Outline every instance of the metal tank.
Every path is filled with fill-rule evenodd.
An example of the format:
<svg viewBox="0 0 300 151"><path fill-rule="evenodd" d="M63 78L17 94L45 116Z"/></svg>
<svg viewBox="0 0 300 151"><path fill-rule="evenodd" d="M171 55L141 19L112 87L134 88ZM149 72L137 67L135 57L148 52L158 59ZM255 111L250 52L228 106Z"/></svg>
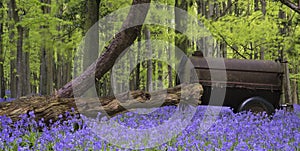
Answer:
<svg viewBox="0 0 300 151"><path fill-rule="evenodd" d="M219 105L228 106L233 108L235 112L246 110L251 110L254 112L259 112L264 111L270 114L274 112L275 108L279 108L280 97L282 92L282 83L283 71L281 63L273 61L257 60L224 59L225 68L223 68L221 64L220 67L216 66L209 66L208 62L212 63L216 63L220 62L220 59L212 58L204 58L201 56L192 56L190 59L196 70L198 78L198 82L203 85L204 90L203 95L201 99L202 105ZM227 78L221 77L217 77L223 74L217 74L223 72L226 71ZM225 97L218 96L219 91L221 93L225 91ZM211 94L215 94L213 97L213 101L210 102ZM214 74L214 79L211 79L211 74Z"/></svg>

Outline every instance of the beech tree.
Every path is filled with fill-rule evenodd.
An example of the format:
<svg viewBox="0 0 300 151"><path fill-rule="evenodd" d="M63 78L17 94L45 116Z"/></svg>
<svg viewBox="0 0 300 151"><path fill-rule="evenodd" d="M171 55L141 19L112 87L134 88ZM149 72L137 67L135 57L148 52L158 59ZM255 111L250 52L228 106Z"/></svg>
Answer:
<svg viewBox="0 0 300 151"><path fill-rule="evenodd" d="M5 95L5 89L4 72L4 54L3 39L2 37L4 33L3 27L4 29L3 22L0 22L0 96L2 99ZM1 1L0 3L0 18L4 18L4 12L2 10L4 7L3 3Z"/></svg>
<svg viewBox="0 0 300 151"><path fill-rule="evenodd" d="M104 53L93 63L79 76L74 79L58 90L58 97L63 98L74 97L73 89L77 95L83 94L93 84L95 79L94 80L93 74L98 80L107 72L111 69L119 55L129 46L134 42L138 35L141 31L142 25L140 24L137 26L131 27L136 23L143 23L146 17L150 4L150 0L133 0L132 5L141 4L147 4L145 5L139 5L142 7L135 8L131 8L126 19L122 25L121 32L117 33L112 41L109 45Z"/></svg>

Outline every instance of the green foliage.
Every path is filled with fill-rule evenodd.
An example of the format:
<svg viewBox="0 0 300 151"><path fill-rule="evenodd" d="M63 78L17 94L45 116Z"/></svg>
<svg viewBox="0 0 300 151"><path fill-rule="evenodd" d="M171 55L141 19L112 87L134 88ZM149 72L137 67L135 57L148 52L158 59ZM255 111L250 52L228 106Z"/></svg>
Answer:
<svg viewBox="0 0 300 151"><path fill-rule="evenodd" d="M205 6L205 14L203 14L203 8L199 4L204 0L187 0L188 7L187 11L189 15L197 17L205 26L209 32L195 28L198 20L192 20L193 24L188 23L186 34L190 36L189 43L186 51L188 55L199 49L198 41L212 34L214 38L212 42L215 50L222 43L226 43L226 47L227 58L237 58L260 59L260 53L264 50L264 57L261 59L273 60L279 58L282 50L285 58L290 62L291 79L299 79L298 59L300 52L300 30L299 26L300 16L278 1L266 1L266 14L263 13L261 0L258 4L258 10L255 10L255 6L254 1L244 0L235 1L231 0L232 6L228 8L228 0L221 0L209 1L209 5ZM38 77L31 76L31 85L39 86L39 80L41 61L41 49L42 45L46 45L50 47L53 52L55 67L62 66L67 63L73 65L82 63L74 60L75 55L79 49L80 43L85 34L86 8L87 0L52 0L50 5L43 3L39 0L16 0L18 13L20 20L17 24L9 16L8 0L2 0L5 8L0 8L1 17L0 22L4 24L3 44L4 51L1 55L4 59L3 63L4 67L5 79L10 79L10 72L15 70L10 68L10 61L16 59L17 25L22 26L28 33L24 40L23 47L24 52L30 52L30 73ZM165 41L164 48L157 45L152 45L152 50L154 57L168 56L175 44L175 38L182 40L186 37L175 33L174 29L166 27L162 25L147 25L151 33L151 39L156 40ZM99 18L105 17L116 10L131 6L132 0L101 0ZM175 28L174 15L161 15L171 11L164 7L161 12L153 12L147 16L147 20L151 21L160 20L164 20ZM162 76L164 88L168 83L168 65L162 61L162 66L159 70L158 62L153 62L154 68L153 81L157 81L158 77ZM120 22L113 22L106 27L101 27L104 31L117 32L122 24L121 20ZM145 83L147 76L146 66L142 65L140 71L140 86L145 87ZM174 6L175 0L153 0L152 3L164 4ZM132 47L134 54L135 61L137 61L137 41ZM104 79L99 79L102 83L110 81L109 73ZM124 68L129 68L131 62L127 60L123 64ZM42 7L49 7L51 11L43 14ZM278 14L281 11L285 12L285 18L280 19ZM108 38L108 34L100 33L100 38L104 39ZM173 53L169 59L174 62L178 61ZM118 78L120 83L125 78L121 73ZM101 42L101 46L107 46L110 41ZM280 29L286 29L286 34L280 34ZM138 52L141 54L145 53L145 46ZM175 77L175 71L172 71L173 80ZM218 51L216 50L215 56L220 56ZM120 16L127 16L126 12ZM132 75L129 80L134 80ZM141 40L145 40L144 35ZM40 28L43 26L48 28ZM160 70L164 72L157 72Z"/></svg>

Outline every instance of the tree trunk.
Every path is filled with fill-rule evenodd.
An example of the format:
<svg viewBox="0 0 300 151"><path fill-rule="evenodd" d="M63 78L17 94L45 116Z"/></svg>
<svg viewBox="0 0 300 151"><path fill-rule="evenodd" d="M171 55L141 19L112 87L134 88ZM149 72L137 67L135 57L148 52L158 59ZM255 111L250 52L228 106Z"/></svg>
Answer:
<svg viewBox="0 0 300 151"><path fill-rule="evenodd" d="M265 0L260 0L261 4L261 9L264 17L266 14L266 5L267 5Z"/></svg>
<svg viewBox="0 0 300 151"><path fill-rule="evenodd" d="M292 91L291 89L292 93L292 100L293 102L291 103L295 104L298 104L298 83L297 79L292 79ZM293 73L296 74L299 72L299 68L297 65L295 68L294 66ZM299 63L299 61L295 61L295 63Z"/></svg>
<svg viewBox="0 0 300 151"><path fill-rule="evenodd" d="M42 46L40 56L40 72L39 93L42 95L46 95L47 93L46 88L47 90L47 85L46 81L47 77L47 73L46 68L47 68L46 63L46 51L44 46Z"/></svg>
<svg viewBox="0 0 300 151"><path fill-rule="evenodd" d="M10 44L13 44L9 46L10 56L10 89L11 93L10 97L15 98L16 96L17 89L16 86L17 86L16 81L16 71L15 73L16 67L16 58L15 60L16 53L15 49L11 48L15 46L13 45L14 41L14 35L15 37L14 28L15 28L13 23L13 17L12 10L13 12L12 5L11 1L9 1L8 4L8 10L9 22L9 33Z"/></svg>
<svg viewBox="0 0 300 151"><path fill-rule="evenodd" d="M239 6L238 2L239 4L238 0L235 0L235 4L234 7L235 5L234 9L234 13L238 18L239 14Z"/></svg>
<svg viewBox="0 0 300 151"><path fill-rule="evenodd" d="M31 92L30 81L30 73L31 75L30 66L30 48L31 50L29 39L28 41L29 37L29 31L28 27L25 31L25 34L24 34L26 42L25 44L28 49L24 52L23 63L24 61L24 82L23 87L24 91L24 95L28 95L29 94L33 92Z"/></svg>
<svg viewBox="0 0 300 151"><path fill-rule="evenodd" d="M284 66L283 70L284 68L284 80L283 84L284 88L285 104L286 103L292 104L291 93L290 81L289 76L289 72L288 63L284 63L283 66Z"/></svg>
<svg viewBox="0 0 300 151"><path fill-rule="evenodd" d="M170 65L168 65L168 88L174 87L173 86L173 81L172 66ZM171 43L169 43L168 52L168 57L170 61L172 57L171 48Z"/></svg>
<svg viewBox="0 0 300 151"><path fill-rule="evenodd" d="M47 50L46 55L46 66L47 64L46 70L47 76L46 85L47 85L46 89L47 95L51 95L52 94L54 89L53 86L53 63L54 65L53 61L54 59L53 54L54 54L53 50L53 46L52 48L51 44Z"/></svg>
<svg viewBox="0 0 300 151"><path fill-rule="evenodd" d="M9 24L9 29L10 35L9 33L10 44L11 44L9 48L10 48L10 93L11 93L10 97L15 98L17 97L17 74L16 70L17 66L17 61L15 56L17 55L16 50L13 48L16 47L12 44L16 42L14 40L15 34L14 29L15 27L13 23L14 17L13 18L13 13L14 9L13 8L12 3L10 0L8 3L8 14L10 23Z"/></svg>
<svg viewBox="0 0 300 151"><path fill-rule="evenodd" d="M260 0L261 5L261 9L262 13L263 14L262 19L265 19L266 11L266 1L264 0ZM265 49L264 45L261 45L260 48L260 60L264 60L265 58ZM262 41L265 41L265 39L262 39Z"/></svg>
<svg viewBox="0 0 300 151"><path fill-rule="evenodd" d="M228 0L227 3L227 4L229 8L229 14L232 14L232 0Z"/></svg>
<svg viewBox="0 0 300 151"><path fill-rule="evenodd" d="M4 70L4 56L3 37L2 37L4 33L3 24L3 22L0 22L0 98L4 98L5 94L5 87ZM0 11L0 18L4 18L4 14L3 11ZM4 7L3 3L1 1L0 3L0 9L3 9Z"/></svg>
<svg viewBox="0 0 300 151"><path fill-rule="evenodd" d="M87 10L85 24L85 29L84 31L86 35L85 36L84 44L83 59L83 71L87 69L98 57L99 53L99 27L97 23L98 23L99 17L99 12L100 0L87 0ZM100 83L98 79L95 80L96 83L95 88L96 86L96 90L99 94L100 88ZM87 93L86 96L91 96L94 94L90 93ZM88 31L91 30L90 32Z"/></svg>
<svg viewBox="0 0 300 151"><path fill-rule="evenodd" d="M147 75L146 90L151 92L153 89L153 84L152 79L153 69L152 60L150 59L148 60L147 61ZM151 37L150 28L149 30L147 26L145 26L144 29L145 38L146 42L146 50L148 51L144 52L148 55L147 56L151 58L152 54Z"/></svg>
<svg viewBox="0 0 300 151"><path fill-rule="evenodd" d="M70 97L74 97L74 93L75 95L80 96L89 88L94 84L95 78L99 79L107 72L111 69L119 55L129 46L133 43L139 33L140 33L142 25L141 25L144 21L147 14L149 8L149 4L150 0L133 0L133 5L137 4L141 4L146 3L138 8L134 7L131 8L127 17L122 26L122 31L116 34L114 38L104 53L79 76L73 80L68 83L58 91L58 96L62 98ZM136 24L139 26L132 26Z"/></svg>
<svg viewBox="0 0 300 151"><path fill-rule="evenodd" d="M20 25L18 25L17 28L17 32L18 34L16 46L17 46L17 57L16 62L17 60L16 75L16 89L17 87L16 97L20 97L20 96L24 95L23 89L24 77L24 71L23 54L23 36L24 28ZM12 11L11 11L14 22L16 24L20 22L18 11L15 0L11 0L10 2Z"/></svg>
<svg viewBox="0 0 300 151"><path fill-rule="evenodd" d="M180 85L172 88L166 89L166 91L158 90L160 91L154 91L150 93L139 90L120 94L117 98L119 98L122 100L118 100L114 97L88 98L78 98L75 103L75 98L59 98L51 97L53 98L39 97L22 97L12 102L8 102L0 103L0 115L5 115L9 117L14 121L18 120L20 119L20 115L29 113L29 111L34 111L37 120L43 118L47 123L51 118L53 121L57 120L58 116L65 113L65 111L70 111L73 107L76 113L84 114L85 116L94 118L97 117L98 112L102 113L102 116L113 116L126 111L138 108L151 108L170 105L177 105L181 103L189 104L195 106L201 103L200 98L203 93L203 87L199 84L191 84L189 85ZM165 99L163 103L161 102L161 98Z"/></svg>
<svg viewBox="0 0 300 151"><path fill-rule="evenodd" d="M98 25L92 26L97 23L99 19L99 12L100 0L87 0L87 10L85 24L85 28L84 32L89 34L85 36L85 42L83 58L83 68L84 70L88 68L98 57L99 51L99 30ZM93 31L88 33L88 30L92 28L94 30Z"/></svg>
<svg viewBox="0 0 300 151"><path fill-rule="evenodd" d="M288 0L280 0L281 3L285 5L291 9L295 12L299 14L300 14L300 8L299 5L300 7L300 2L299 0L298 5L293 2L294 1Z"/></svg>
<svg viewBox="0 0 300 151"><path fill-rule="evenodd" d="M43 38L41 45L41 56L40 75L40 93L43 95L48 95L52 94L53 88L53 49L50 42L49 37L49 23L44 23L44 25L40 27L42 31L41 34L41 35ZM47 5L51 5L51 0L41 0L42 3L46 4L48 4L41 7L43 14L50 14L52 8Z"/></svg>
<svg viewBox="0 0 300 151"><path fill-rule="evenodd" d="M164 75L163 70L163 66L162 61L159 61L158 59L157 64L157 68L158 72L157 70L158 78L157 89L162 89L163 87L163 73ZM162 50L158 50L158 56L161 56L162 54Z"/></svg>
<svg viewBox="0 0 300 151"><path fill-rule="evenodd" d="M129 89L130 91L135 90L136 79L134 78L136 77L135 74L137 74L134 69L134 65L135 57L130 57L129 60L129 66L128 71L132 72L130 73L129 82ZM133 56L135 56L134 54Z"/></svg>
<svg viewBox="0 0 300 151"><path fill-rule="evenodd" d="M138 38L137 41L138 41L138 45L137 48L138 46L137 50L138 48L137 52L138 50L137 55L137 62L138 64L136 66L136 70L135 73L136 73L135 77L136 75L135 80L136 78L135 89L133 90L137 90L140 89L140 70L141 64L140 60L141 46L141 34L139 34L137 38Z"/></svg>
<svg viewBox="0 0 300 151"><path fill-rule="evenodd" d="M167 64L168 68L168 88L174 87L173 86L173 79L172 70L172 66L168 65ZM172 55L171 51L172 52L171 50L172 46L172 42L174 38L169 38L169 43L167 48L168 58L170 60L172 60ZM173 31L169 29L168 28L168 32L172 32L172 33L172 35L174 31ZM171 20L167 21L170 23L171 23ZM170 34L171 34L171 33L167 33Z"/></svg>
<svg viewBox="0 0 300 151"><path fill-rule="evenodd" d="M293 79L292 82L292 104L298 104L298 83L296 79Z"/></svg>
<svg viewBox="0 0 300 151"><path fill-rule="evenodd" d="M24 90L23 86L24 82L24 70L23 53L23 33L24 29L19 24L17 28L18 33L17 48L17 97L20 97L24 95Z"/></svg>

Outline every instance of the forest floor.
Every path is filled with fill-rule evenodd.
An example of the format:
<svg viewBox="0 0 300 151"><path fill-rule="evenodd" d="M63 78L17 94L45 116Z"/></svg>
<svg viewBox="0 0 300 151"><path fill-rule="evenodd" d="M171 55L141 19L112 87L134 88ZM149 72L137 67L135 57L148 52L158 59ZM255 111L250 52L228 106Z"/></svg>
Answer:
<svg viewBox="0 0 300 151"><path fill-rule="evenodd" d="M33 120L35 116L32 111L28 116L24 115L21 120L14 123L8 118L4 116L0 116L0 150L130 150L134 149L149 150L252 150L300 150L300 105L294 105L294 111L290 112L279 110L270 118L265 114L253 114L250 112L246 112L234 114L229 108L223 107L218 107L198 106L192 117L179 116L175 114L180 110L175 106L167 106L158 108L154 108L146 114L140 114L134 111L118 115L112 118L103 118L99 120L91 119L84 116L80 119L71 113L66 113L67 119L56 121L51 127L47 127L42 119L37 122ZM183 129L178 132L178 126Z"/></svg>

